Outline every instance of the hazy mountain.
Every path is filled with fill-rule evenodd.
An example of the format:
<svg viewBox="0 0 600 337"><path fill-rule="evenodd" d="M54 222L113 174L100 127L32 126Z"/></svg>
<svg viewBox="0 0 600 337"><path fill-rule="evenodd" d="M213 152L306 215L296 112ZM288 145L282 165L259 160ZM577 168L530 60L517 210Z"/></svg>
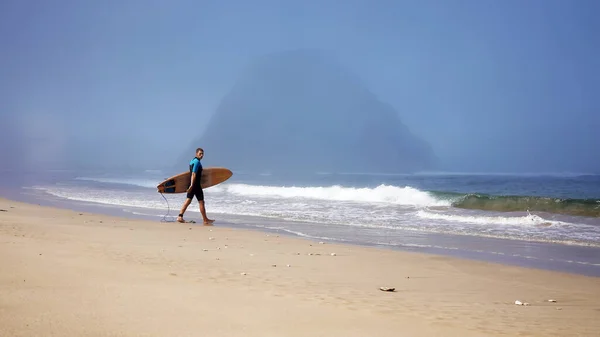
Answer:
<svg viewBox="0 0 600 337"><path fill-rule="evenodd" d="M205 166L225 166L234 170L286 172L403 172L432 169L437 161L428 143L413 134L402 122L393 107L379 100L353 73L336 63L334 58L325 53L309 50L301 50L271 54L258 59L243 72L232 89L222 100L203 134L196 139L182 156L182 160L190 160L197 146L203 147L206 153Z"/></svg>

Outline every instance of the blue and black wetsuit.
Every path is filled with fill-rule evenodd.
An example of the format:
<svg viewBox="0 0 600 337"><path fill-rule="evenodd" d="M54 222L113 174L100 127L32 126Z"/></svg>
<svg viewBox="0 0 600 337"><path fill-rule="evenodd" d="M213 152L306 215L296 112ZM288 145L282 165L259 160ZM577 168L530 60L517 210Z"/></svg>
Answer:
<svg viewBox="0 0 600 337"><path fill-rule="evenodd" d="M186 198L192 199L195 195L198 201L203 201L204 199L203 191L201 185L201 177L203 168L200 161L196 156L189 162L189 167L190 173L196 173L196 178L194 182L194 185L191 191L187 193Z"/></svg>

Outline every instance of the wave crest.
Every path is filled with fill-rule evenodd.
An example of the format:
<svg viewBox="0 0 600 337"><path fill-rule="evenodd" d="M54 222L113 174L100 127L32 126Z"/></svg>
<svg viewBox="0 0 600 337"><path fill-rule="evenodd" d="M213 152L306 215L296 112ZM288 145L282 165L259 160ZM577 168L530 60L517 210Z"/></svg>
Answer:
<svg viewBox="0 0 600 337"><path fill-rule="evenodd" d="M325 187L291 187L269 186L238 184L231 184L229 185L223 185L221 188L232 194L278 198L304 198L326 200L393 204L397 205L420 206L450 206L450 201L437 198L432 194L412 187L400 187L383 184L373 188L361 188L345 187L337 185Z"/></svg>
<svg viewBox="0 0 600 337"><path fill-rule="evenodd" d="M564 199L543 197L521 196L494 196L475 194L469 194L460 198L452 203L453 206L458 208L508 212L515 211L534 211L581 216L596 217L600 217L600 200L594 199Z"/></svg>

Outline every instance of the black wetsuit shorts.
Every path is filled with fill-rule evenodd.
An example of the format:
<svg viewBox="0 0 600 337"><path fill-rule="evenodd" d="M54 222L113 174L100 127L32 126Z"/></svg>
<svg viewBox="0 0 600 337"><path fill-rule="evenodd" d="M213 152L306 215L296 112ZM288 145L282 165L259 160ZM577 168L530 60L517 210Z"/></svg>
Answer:
<svg viewBox="0 0 600 337"><path fill-rule="evenodd" d="M204 199L204 195L201 186L194 186L190 192L187 192L186 198L191 199L195 196L198 201L203 201Z"/></svg>

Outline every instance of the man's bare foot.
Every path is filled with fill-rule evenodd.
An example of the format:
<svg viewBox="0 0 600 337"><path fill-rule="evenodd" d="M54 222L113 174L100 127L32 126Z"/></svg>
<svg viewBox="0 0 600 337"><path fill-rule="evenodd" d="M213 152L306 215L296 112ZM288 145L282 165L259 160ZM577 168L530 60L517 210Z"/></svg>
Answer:
<svg viewBox="0 0 600 337"><path fill-rule="evenodd" d="M211 225L215 220L210 219L206 219L205 221L204 219L204 224L207 225Z"/></svg>
<svg viewBox="0 0 600 337"><path fill-rule="evenodd" d="M185 223L185 221L182 217L178 217L177 220L177 221L181 223Z"/></svg>

